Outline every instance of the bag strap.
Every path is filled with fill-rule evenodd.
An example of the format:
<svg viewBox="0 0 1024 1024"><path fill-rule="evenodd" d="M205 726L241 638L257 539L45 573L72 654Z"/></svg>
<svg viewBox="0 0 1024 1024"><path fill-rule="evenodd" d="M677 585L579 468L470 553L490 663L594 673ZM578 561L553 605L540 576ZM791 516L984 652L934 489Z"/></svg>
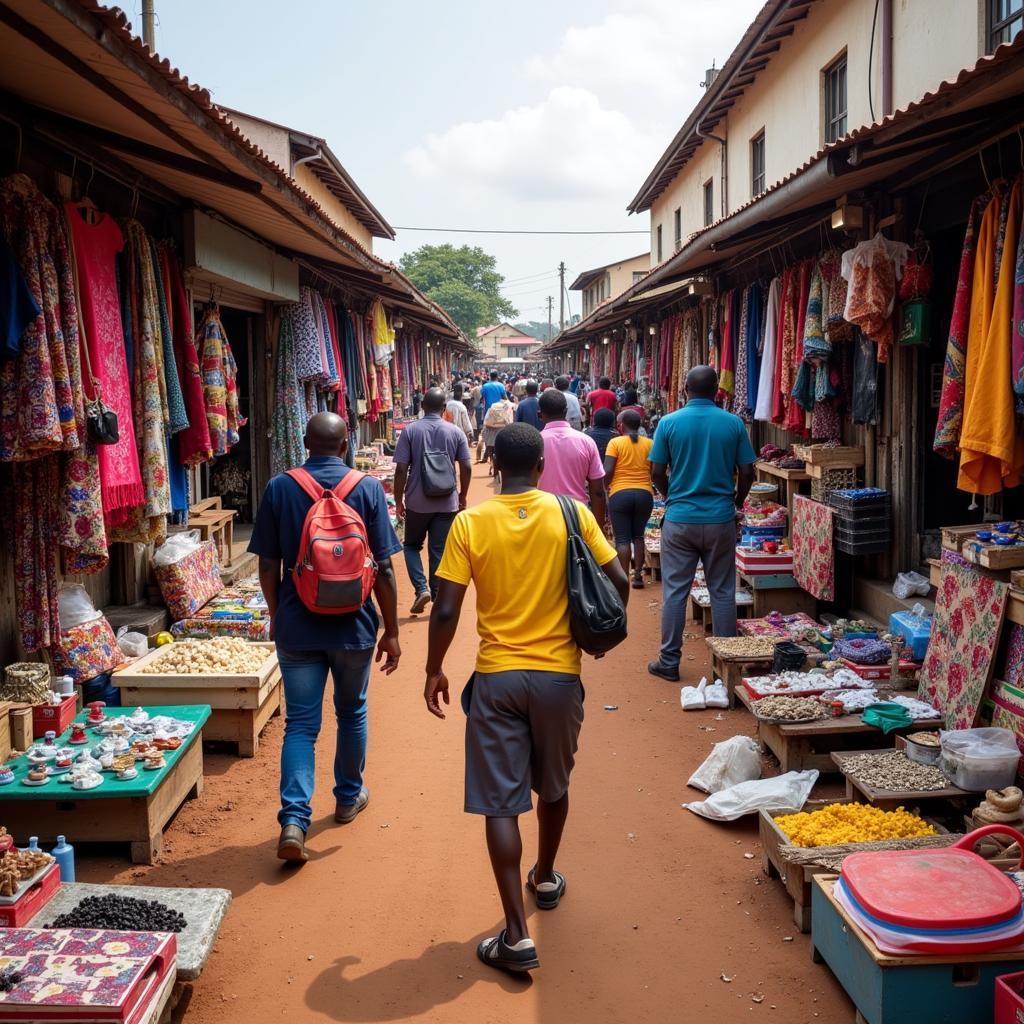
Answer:
<svg viewBox="0 0 1024 1024"><path fill-rule="evenodd" d="M87 404L97 400L102 402L101 387L99 382L93 374L85 326L80 293L79 275L75 261L72 255L71 263L73 272L72 277L76 309L80 351L84 358L86 374L82 375L83 379L83 398ZM85 378L87 374L93 389L94 399L89 399L85 386ZM65 221L69 245L73 236L72 227L65 211Z"/></svg>
<svg viewBox="0 0 1024 1024"><path fill-rule="evenodd" d="M360 471L356 470L350 468L339 483L333 490L334 495L340 500L345 501L351 493L362 480L366 474Z"/></svg>
<svg viewBox="0 0 1024 1024"><path fill-rule="evenodd" d="M575 503L571 498L563 495L558 495L557 498L562 511L566 526L569 540L580 535L578 515Z"/></svg>
<svg viewBox="0 0 1024 1024"><path fill-rule="evenodd" d="M287 471L287 475L293 479L314 502L319 501L323 496L326 488L319 484L311 474L306 470L302 468L298 468Z"/></svg>

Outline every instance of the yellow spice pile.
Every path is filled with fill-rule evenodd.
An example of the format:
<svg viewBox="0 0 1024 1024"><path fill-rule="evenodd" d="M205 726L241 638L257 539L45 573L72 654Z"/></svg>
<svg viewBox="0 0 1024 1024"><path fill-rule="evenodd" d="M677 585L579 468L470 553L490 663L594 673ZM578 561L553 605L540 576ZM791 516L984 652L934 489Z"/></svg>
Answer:
<svg viewBox="0 0 1024 1024"><path fill-rule="evenodd" d="M792 845L808 848L891 839L913 838L936 835L935 830L920 818L901 807L888 812L866 804L832 804L819 810L777 817L774 822L789 838Z"/></svg>

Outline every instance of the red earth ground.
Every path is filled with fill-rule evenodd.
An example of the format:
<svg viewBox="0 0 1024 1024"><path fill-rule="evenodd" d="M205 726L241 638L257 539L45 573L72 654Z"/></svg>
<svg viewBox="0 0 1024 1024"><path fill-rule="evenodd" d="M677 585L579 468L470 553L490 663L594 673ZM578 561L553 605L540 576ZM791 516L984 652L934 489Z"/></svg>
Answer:
<svg viewBox="0 0 1024 1024"><path fill-rule="evenodd" d="M429 716L421 699L428 619L402 616L403 663L394 677L374 677L370 697L369 808L350 826L334 825L330 777L335 728L327 713L319 752L309 864L290 870L275 859L278 768L283 720L273 719L253 760L207 751L204 796L185 805L169 827L160 864L133 868L119 849L79 856L80 880L228 888L235 896L206 970L174 1015L190 1024L296 1021L376 1022L413 1020L441 1024L621 1024L697 1021L807 1024L853 1020L853 1008L826 967L811 963L809 941L793 928L791 903L779 882L764 879L755 819L719 826L679 806L700 796L685 781L717 740L756 731L748 711L682 713L678 687L648 676L644 665L657 652L660 586L631 594L629 640L604 660L585 659L586 716L571 794L572 805L559 865L568 878L568 894L556 913L531 912L530 924L543 966L527 979L506 976L478 964L475 945L499 927L500 908L483 840L483 821L462 812L463 716L454 699L446 722ZM469 677L477 643L470 599L446 667L453 682ZM689 638L684 654L684 682L695 682L708 669L703 642ZM477 503L491 494L485 471L478 467L470 499ZM524 816L525 868L532 862L536 822ZM398 564L401 608L412 600L403 565Z"/></svg>

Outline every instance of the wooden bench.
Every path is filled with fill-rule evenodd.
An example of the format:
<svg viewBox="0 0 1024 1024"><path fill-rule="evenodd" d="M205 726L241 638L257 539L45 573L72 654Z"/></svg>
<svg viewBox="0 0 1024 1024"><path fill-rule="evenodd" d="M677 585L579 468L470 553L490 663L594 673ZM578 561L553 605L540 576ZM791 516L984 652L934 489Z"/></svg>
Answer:
<svg viewBox="0 0 1024 1024"><path fill-rule="evenodd" d="M695 625L699 623L706 634L712 627L711 601L709 595L698 596L691 591L691 620ZM737 617L749 617L753 604L753 597L750 591L739 586L736 591Z"/></svg>
<svg viewBox="0 0 1024 1024"><path fill-rule="evenodd" d="M203 541L213 539L217 547L219 561L222 568L230 568L232 564L233 532L233 522L237 512L229 509L209 509L200 513L189 514L188 528L198 530Z"/></svg>

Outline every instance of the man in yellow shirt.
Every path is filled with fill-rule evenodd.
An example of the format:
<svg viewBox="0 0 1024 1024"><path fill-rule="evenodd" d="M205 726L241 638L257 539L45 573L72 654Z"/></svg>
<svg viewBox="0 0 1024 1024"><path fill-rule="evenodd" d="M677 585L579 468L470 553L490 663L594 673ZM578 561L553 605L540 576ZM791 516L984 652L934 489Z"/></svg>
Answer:
<svg viewBox="0 0 1024 1024"><path fill-rule="evenodd" d="M439 589L430 620L425 695L428 710L443 720L450 691L442 663L455 635L466 590L474 582L480 645L474 673L462 694L462 707L467 714L465 811L486 816L486 840L506 919L505 930L479 944L478 957L487 965L517 972L533 970L540 964L526 924L520 869L522 846L517 816L532 809L531 788L538 793L539 852L526 881L540 909L555 909L566 889L565 876L553 868L568 810L568 787L582 721L584 692L580 678L581 653L570 632L566 563L568 542L565 522L557 497L537 489L545 452L541 435L526 423L505 427L496 439L494 456L501 476L501 494L455 518L438 572ZM581 534L626 604L630 585L617 557L586 505L576 502Z"/></svg>

